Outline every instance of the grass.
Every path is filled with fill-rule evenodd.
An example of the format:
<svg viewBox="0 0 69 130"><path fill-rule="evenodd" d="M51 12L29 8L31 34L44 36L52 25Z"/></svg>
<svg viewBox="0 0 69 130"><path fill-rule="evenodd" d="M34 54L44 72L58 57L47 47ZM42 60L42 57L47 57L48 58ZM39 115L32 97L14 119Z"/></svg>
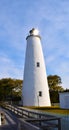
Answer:
<svg viewBox="0 0 69 130"><path fill-rule="evenodd" d="M56 114L65 114L63 115L69 114L69 110L65 109L57 108L47 108L45 109L41 109L41 111L48 112Z"/></svg>
<svg viewBox="0 0 69 130"><path fill-rule="evenodd" d="M26 108L38 110L44 112L52 113L55 114L59 114L68 115L69 113L69 109L63 109L59 107L55 106L50 106L52 107L28 107Z"/></svg>

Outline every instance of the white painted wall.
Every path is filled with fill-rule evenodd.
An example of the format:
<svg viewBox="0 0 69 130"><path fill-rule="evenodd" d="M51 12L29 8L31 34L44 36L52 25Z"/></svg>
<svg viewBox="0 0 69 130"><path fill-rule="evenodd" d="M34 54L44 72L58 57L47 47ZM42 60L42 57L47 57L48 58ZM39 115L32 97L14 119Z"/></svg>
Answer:
<svg viewBox="0 0 69 130"><path fill-rule="evenodd" d="M48 106L52 105L50 103L49 91L48 89L47 78L45 66L43 54L41 44L40 38L36 35L31 35L27 37L27 44L26 53L25 62L24 75L23 90L22 89L23 97L23 105L26 106ZM42 91L42 95L40 98L39 94L39 91ZM40 64L40 67L37 67L37 62L41 63Z"/></svg>
<svg viewBox="0 0 69 130"><path fill-rule="evenodd" d="M0 115L0 126L1 124L1 113Z"/></svg>
<svg viewBox="0 0 69 130"><path fill-rule="evenodd" d="M64 108L69 109L69 92L62 92L64 93L59 93L60 106L62 108Z"/></svg>

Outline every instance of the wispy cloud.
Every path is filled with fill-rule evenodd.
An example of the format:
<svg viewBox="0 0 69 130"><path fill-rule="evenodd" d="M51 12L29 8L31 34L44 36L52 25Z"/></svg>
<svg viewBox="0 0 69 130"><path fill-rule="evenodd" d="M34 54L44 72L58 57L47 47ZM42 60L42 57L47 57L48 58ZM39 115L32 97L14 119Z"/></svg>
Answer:
<svg viewBox="0 0 69 130"><path fill-rule="evenodd" d="M35 0L36 1L29 0L31 1L23 0L25 1L19 0L21 1L17 0L8 1L10 0L4 1L6 0L1 0L0 5L0 49L2 53L0 53L0 77L4 77L6 76L16 77L22 78L23 72L24 61L25 57L26 41L25 39L28 34L28 31L33 27L37 27L40 31L40 32L42 39L42 44L45 60L47 68L47 73L50 74L58 74L62 79L64 84L66 84L65 87L67 86L67 82L69 85L69 81L67 79L69 73L68 69L69 63L68 57L69 59L69 0L57 0L59 1L53 0L54 1L48 0L49 1L43 0L39 1Z"/></svg>
<svg viewBox="0 0 69 130"><path fill-rule="evenodd" d="M13 78L20 78L18 79L22 78L21 79L23 78L23 74L22 73L23 67L21 66L16 66L15 62L14 62L7 56L3 54L1 54L0 57L0 78L12 77Z"/></svg>

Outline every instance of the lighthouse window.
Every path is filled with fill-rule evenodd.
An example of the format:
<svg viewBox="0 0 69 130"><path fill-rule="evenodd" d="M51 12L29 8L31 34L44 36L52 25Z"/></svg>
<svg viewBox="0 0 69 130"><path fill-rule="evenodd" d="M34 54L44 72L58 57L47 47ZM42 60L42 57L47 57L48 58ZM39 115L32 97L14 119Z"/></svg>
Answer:
<svg viewBox="0 0 69 130"><path fill-rule="evenodd" d="M41 98L42 95L42 91L39 91L39 95Z"/></svg>
<svg viewBox="0 0 69 130"><path fill-rule="evenodd" d="M40 63L38 61L37 63L37 67L40 67Z"/></svg>

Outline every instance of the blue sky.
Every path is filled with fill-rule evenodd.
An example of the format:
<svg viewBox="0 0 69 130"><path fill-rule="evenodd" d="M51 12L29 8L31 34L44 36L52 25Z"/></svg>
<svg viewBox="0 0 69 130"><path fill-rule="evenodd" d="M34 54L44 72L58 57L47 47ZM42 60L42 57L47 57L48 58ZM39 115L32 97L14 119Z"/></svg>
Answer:
<svg viewBox="0 0 69 130"><path fill-rule="evenodd" d="M24 64L25 60L26 42L26 36L28 35L28 31L33 27L38 28L40 32L40 34L42 38L42 46L45 60L47 75L54 75L56 74L60 76L62 80L62 86L65 88L69 88L69 0L34 0L0 0L0 78L9 78L7 77L23 79Z"/></svg>

